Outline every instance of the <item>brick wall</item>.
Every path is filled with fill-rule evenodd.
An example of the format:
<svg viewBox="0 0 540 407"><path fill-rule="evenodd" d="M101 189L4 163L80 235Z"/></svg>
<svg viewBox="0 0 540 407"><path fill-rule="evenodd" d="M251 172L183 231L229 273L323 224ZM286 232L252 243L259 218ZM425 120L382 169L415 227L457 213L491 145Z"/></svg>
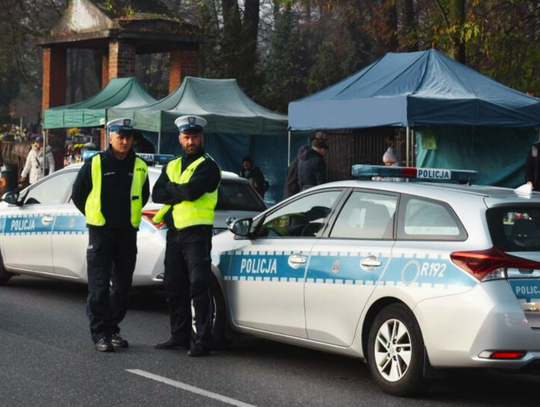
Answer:
<svg viewBox="0 0 540 407"><path fill-rule="evenodd" d="M108 79L126 77L135 77L135 64L136 60L135 47L128 43L114 40L109 43L109 60Z"/></svg>
<svg viewBox="0 0 540 407"><path fill-rule="evenodd" d="M42 98L42 110L52 107L64 105L66 102L67 50L64 48L53 48L47 47L43 49L43 75Z"/></svg>
<svg viewBox="0 0 540 407"><path fill-rule="evenodd" d="M181 81L184 76L192 76L196 77L199 76L198 57L198 51L186 51L178 50L170 53L169 83L169 93L171 93L180 85Z"/></svg>
<svg viewBox="0 0 540 407"><path fill-rule="evenodd" d="M102 56L101 73L101 84L102 88L106 86L106 85L109 81L109 54L104 52Z"/></svg>

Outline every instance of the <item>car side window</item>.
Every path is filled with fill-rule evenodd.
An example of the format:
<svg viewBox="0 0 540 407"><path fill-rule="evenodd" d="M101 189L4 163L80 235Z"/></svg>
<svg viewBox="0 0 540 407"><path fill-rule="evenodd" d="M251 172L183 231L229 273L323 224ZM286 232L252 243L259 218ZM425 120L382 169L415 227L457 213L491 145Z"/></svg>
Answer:
<svg viewBox="0 0 540 407"><path fill-rule="evenodd" d="M266 209L266 206L255 190L247 183L235 182L222 182L219 187L218 194L218 200L216 210L234 210L257 211L262 211Z"/></svg>
<svg viewBox="0 0 540 407"><path fill-rule="evenodd" d="M392 238L393 234L394 215L396 211L397 200L397 196L371 193L363 191L354 191L348 199L337 218L333 228L330 234L330 238L357 239L388 239Z"/></svg>
<svg viewBox="0 0 540 407"><path fill-rule="evenodd" d="M446 203L418 198L409 198L403 200L403 215L401 219L401 224L398 230L398 238L408 240L426 239L435 240L462 240L466 238L466 233L457 217L451 209Z"/></svg>
<svg viewBox="0 0 540 407"><path fill-rule="evenodd" d="M51 177L42 182L38 183L30 188L28 194L26 195L24 205L33 204L52 205L64 203L67 195L70 191L77 175L77 171L67 171Z"/></svg>
<svg viewBox="0 0 540 407"><path fill-rule="evenodd" d="M265 238L284 238L295 237L314 238L319 236L334 204L341 194L342 190L331 190L308 195L294 201L280 208L268 216L259 230L258 237Z"/></svg>

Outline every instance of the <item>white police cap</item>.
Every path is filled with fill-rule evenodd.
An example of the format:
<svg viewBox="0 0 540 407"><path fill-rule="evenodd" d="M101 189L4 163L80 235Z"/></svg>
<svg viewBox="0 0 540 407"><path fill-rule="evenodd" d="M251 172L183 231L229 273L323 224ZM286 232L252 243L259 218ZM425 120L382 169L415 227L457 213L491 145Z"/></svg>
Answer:
<svg viewBox="0 0 540 407"><path fill-rule="evenodd" d="M207 121L204 118L197 116L184 115L177 118L174 122L178 128L179 132L186 131L188 132L193 131L197 132L202 130L207 125Z"/></svg>
<svg viewBox="0 0 540 407"><path fill-rule="evenodd" d="M120 118L109 121L106 125L107 129L111 132L132 132L136 123L133 119L125 118Z"/></svg>

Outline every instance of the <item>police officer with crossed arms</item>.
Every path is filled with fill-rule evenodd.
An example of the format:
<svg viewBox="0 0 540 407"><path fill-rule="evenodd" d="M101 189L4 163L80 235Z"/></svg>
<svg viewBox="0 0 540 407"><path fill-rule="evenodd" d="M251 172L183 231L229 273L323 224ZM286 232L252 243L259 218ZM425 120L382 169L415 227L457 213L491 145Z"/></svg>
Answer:
<svg viewBox="0 0 540 407"><path fill-rule="evenodd" d="M164 220L168 227L165 260L164 286L170 315L171 335L167 341L154 345L158 349L171 349L180 347L189 350L188 355L193 357L204 356L209 353L212 337L212 326L213 304L209 286L212 277L210 253L214 212L218 197L218 188L221 178L221 172L217 164L203 149L203 129L207 123L205 119L197 116L181 116L174 121L179 131L179 141L186 155L174 159L167 164L154 186L152 193L153 201L166 204L155 216L153 221L158 223ZM191 339L192 323L191 300L195 311L196 338Z"/></svg>
<svg viewBox="0 0 540 407"><path fill-rule="evenodd" d="M89 233L89 242L87 250L88 293L87 302L87 312L90 322L91 337L95 344L95 350L102 352L112 352L116 348L126 348L130 345L120 334L119 324L125 317L128 306L129 293L135 268L137 252L137 231L141 221L142 209L149 197L148 169L146 163L135 155L132 149L135 121L123 118L110 121L107 125L109 147L106 151L99 153L88 159L80 170L73 187L72 198L75 205L85 215Z"/></svg>

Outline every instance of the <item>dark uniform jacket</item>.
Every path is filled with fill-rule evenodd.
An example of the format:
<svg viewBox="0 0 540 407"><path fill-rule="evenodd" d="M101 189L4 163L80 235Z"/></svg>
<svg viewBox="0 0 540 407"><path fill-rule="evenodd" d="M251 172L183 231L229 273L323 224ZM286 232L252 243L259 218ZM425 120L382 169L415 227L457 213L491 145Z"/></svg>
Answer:
<svg viewBox="0 0 540 407"><path fill-rule="evenodd" d="M298 163L298 183L301 191L313 186L322 184L326 182L326 164L323 158L325 157L312 148L310 148L300 159Z"/></svg>
<svg viewBox="0 0 540 407"><path fill-rule="evenodd" d="M167 166L163 167L162 173L156 182L153 188L152 195L153 202L174 205L184 201L194 201L200 198L204 194L213 191L218 188L221 178L221 172L214 160L207 156L206 160L197 166L188 182L184 184L178 184L171 181L166 172ZM192 163L206 153L201 148L198 154L191 156L184 156L182 159L182 172ZM169 229L174 229L174 222L172 218L172 210L169 210L164 219Z"/></svg>
<svg viewBox="0 0 540 407"><path fill-rule="evenodd" d="M117 160L114 155L110 146L106 151L100 153L102 160L101 166L102 174L101 210L106 222L102 228L133 228L131 221L131 188L133 177L133 172L136 155L131 149L124 160ZM72 195L72 199L77 208L85 215L85 210L86 200L92 189L91 162L93 157L87 159L79 172L73 187ZM150 195L148 177L143 186L142 204L145 205ZM87 225L90 227L99 227L97 226Z"/></svg>
<svg viewBox="0 0 540 407"><path fill-rule="evenodd" d="M261 197L265 197L264 196L266 189L265 179L263 174L261 170L257 167L253 166L249 169L242 168L239 173L240 176L249 180L252 184Z"/></svg>
<svg viewBox="0 0 540 407"><path fill-rule="evenodd" d="M540 191L540 142L533 143L533 145L530 151L529 151L525 165L525 182L532 182L534 191Z"/></svg>

